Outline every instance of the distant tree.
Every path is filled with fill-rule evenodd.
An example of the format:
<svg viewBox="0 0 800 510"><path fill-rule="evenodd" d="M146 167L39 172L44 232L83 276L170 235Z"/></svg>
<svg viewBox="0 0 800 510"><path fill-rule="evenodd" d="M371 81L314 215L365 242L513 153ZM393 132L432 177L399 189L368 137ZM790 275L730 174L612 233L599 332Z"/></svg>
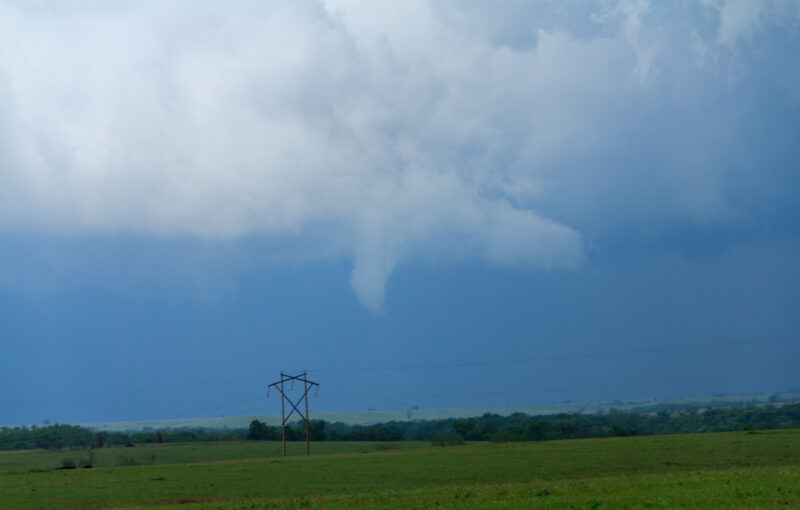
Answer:
<svg viewBox="0 0 800 510"><path fill-rule="evenodd" d="M287 425L285 428L285 436L287 441L298 441L305 440L305 428L299 423L295 425Z"/></svg>
<svg viewBox="0 0 800 510"><path fill-rule="evenodd" d="M106 442L106 434L103 432L97 432L95 435L95 447L98 448L103 448Z"/></svg>
<svg viewBox="0 0 800 510"><path fill-rule="evenodd" d="M498 415L489 413L483 414L483 422L480 428L481 432L486 436L490 436L496 432L499 428L499 422L501 421L501 417Z"/></svg>
<svg viewBox="0 0 800 510"><path fill-rule="evenodd" d="M549 424L545 421L541 420L536 420L538 421L533 421L528 424L525 429L525 435L526 439L536 441L542 441L546 439L549 428Z"/></svg>
<svg viewBox="0 0 800 510"><path fill-rule="evenodd" d="M478 430L475 421L472 419L454 420L452 427L454 432L460 436L465 439L474 432Z"/></svg>
<svg viewBox="0 0 800 510"><path fill-rule="evenodd" d="M159 431L156 431L156 442L160 444L164 442L164 436L162 431L161 430L157 430Z"/></svg>
<svg viewBox="0 0 800 510"><path fill-rule="evenodd" d="M277 440L278 438L276 427L271 427L256 419L251 421L251 422L246 435L246 439L251 440Z"/></svg>
<svg viewBox="0 0 800 510"><path fill-rule="evenodd" d="M638 435L638 431L635 429L628 429L621 427L617 425L613 425L609 433L613 436L633 436Z"/></svg>
<svg viewBox="0 0 800 510"><path fill-rule="evenodd" d="M324 441L326 437L325 436L326 421L322 420L311 420L309 423L309 439L312 441Z"/></svg>

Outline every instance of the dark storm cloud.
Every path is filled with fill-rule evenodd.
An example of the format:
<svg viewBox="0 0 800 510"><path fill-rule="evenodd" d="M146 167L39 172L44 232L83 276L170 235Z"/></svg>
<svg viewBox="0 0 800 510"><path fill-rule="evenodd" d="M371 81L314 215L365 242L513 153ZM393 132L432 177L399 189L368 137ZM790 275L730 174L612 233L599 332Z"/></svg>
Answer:
<svg viewBox="0 0 800 510"><path fill-rule="evenodd" d="M131 234L169 238L235 239L254 234L315 243L320 257L343 256L353 260L351 284L363 305L381 310L387 279L402 261L429 251L522 268L579 267L586 259L586 239L626 236L631 232L734 223L787 207L784 164L796 160L788 139L762 135L771 125L793 130L800 101L800 78L785 60L797 46L798 9L790 3L714 2L675 5L641 2L493 7L477 4L410 2L360 5L332 2L145 3L5 3L0 8L0 229L64 235ZM765 213L762 209L762 197L774 199Z"/></svg>

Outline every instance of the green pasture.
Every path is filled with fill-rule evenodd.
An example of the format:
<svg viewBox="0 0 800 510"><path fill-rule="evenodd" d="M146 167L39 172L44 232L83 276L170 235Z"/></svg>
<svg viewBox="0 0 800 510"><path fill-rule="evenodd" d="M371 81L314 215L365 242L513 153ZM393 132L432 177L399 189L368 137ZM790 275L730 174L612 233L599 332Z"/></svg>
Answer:
<svg viewBox="0 0 800 510"><path fill-rule="evenodd" d="M355 508L382 509L386 508L409 509L608 509L631 508L694 509L724 508L739 509L796 508L800 502L800 491L797 487L800 468L793 466L765 468L737 468L713 471L623 475L573 480L543 481L462 485L406 490L388 490L338 494L283 497L250 497L227 501L134 507L130 510L172 510L299 509L305 508L349 510Z"/></svg>
<svg viewBox="0 0 800 510"><path fill-rule="evenodd" d="M480 443L440 448L412 443L397 449L376 449L374 444L331 443L330 450L323 450L322 443L311 445L319 455L279 458L276 444L236 443L245 451L248 444L262 452L241 460L225 459L235 452L212 451L220 444L158 445L160 464L45 471L22 471L19 466L0 475L0 509L140 508L221 509L254 508L782 508L800 507L800 430L783 430L754 433L728 433L574 440L533 443ZM33 454L17 452L0 454L9 458ZM150 447L109 449L135 452ZM354 453L334 453L336 447L344 449Z"/></svg>
<svg viewBox="0 0 800 510"><path fill-rule="evenodd" d="M0 452L0 473L9 472L27 472L33 470L51 470L61 467L64 460L72 460L77 466L83 461L93 460L93 468L124 466L174 464L239 460L281 456L282 450L281 443L272 441L221 441L214 442L147 444L130 448L122 446L96 449L65 449L58 451L31 450ZM390 449L427 447L429 443L408 441L392 443L358 442L326 442L311 442L311 451L313 455L322 455L342 453L357 453ZM287 456L305 455L305 442L287 442Z"/></svg>

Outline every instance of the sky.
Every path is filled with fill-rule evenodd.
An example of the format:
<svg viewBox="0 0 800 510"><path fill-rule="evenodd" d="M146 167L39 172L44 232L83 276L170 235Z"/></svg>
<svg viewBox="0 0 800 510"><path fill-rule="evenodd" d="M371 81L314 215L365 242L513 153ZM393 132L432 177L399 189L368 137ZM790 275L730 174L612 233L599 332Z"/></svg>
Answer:
<svg viewBox="0 0 800 510"><path fill-rule="evenodd" d="M278 413L280 401L265 392L282 372L304 372L321 386L310 404L313 411L524 405L786 391L800 386L800 202L800 3L750 0L553 2L422 1L155 1L129 2L0 0L0 424L72 423Z"/></svg>

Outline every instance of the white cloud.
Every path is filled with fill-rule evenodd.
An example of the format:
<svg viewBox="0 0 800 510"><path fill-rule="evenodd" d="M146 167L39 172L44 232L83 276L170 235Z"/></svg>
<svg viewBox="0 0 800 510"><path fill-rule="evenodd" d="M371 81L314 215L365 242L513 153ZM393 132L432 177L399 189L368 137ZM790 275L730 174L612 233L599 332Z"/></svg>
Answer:
<svg viewBox="0 0 800 510"><path fill-rule="evenodd" d="M716 37L716 43L729 48L735 48L740 41L752 39L754 35L768 26L777 24L800 25L800 4L793 0L763 0L759 1L747 0L701 0L701 3L715 12L719 19L719 26Z"/></svg>
<svg viewBox="0 0 800 510"><path fill-rule="evenodd" d="M658 72L655 62L660 48L658 41L647 41L647 36L643 32L644 18L648 15L649 3L644 0L622 0L607 7L607 11L594 18L601 23L607 23L613 20L620 20L622 31L636 54L636 64L631 74L635 81L639 83L645 83L653 79Z"/></svg>
<svg viewBox="0 0 800 510"><path fill-rule="evenodd" d="M553 161L567 154L613 143L618 112L629 110L630 76L642 82L659 77L660 32L647 27L647 3L623 1L613 14L622 22L590 37L515 21L522 40L536 42L510 46L476 34L449 17L446 8L422 1L360 4L332 0L325 2L238 2L231 4L184 2L0 4L0 229L83 234L136 233L166 237L232 239L251 234L298 238L321 229L336 232L336 243L320 235L319 253L329 254L332 247L353 260L352 286L363 305L380 311L387 279L402 260L429 250L525 268L575 267L583 261L583 240L577 229L543 213L543 205L568 202L569 192L559 183L585 177L553 173Z"/></svg>
<svg viewBox="0 0 800 510"><path fill-rule="evenodd" d="M764 2L756 2L748 0L727 0L718 6L720 19L720 25L717 37L717 41L721 44L731 47L735 45L740 38L749 37L760 27L765 6Z"/></svg>

